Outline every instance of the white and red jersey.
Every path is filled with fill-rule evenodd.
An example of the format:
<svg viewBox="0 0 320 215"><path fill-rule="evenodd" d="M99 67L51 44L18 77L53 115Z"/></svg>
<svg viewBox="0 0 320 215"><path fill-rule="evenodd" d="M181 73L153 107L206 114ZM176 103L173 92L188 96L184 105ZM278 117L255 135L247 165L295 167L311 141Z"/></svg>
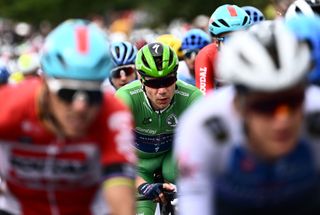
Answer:
<svg viewBox="0 0 320 215"><path fill-rule="evenodd" d="M8 190L6 204L8 208L3 209L13 213L30 215L35 214L91 214L90 208L97 190L103 181L115 177L123 177L134 178L133 166L135 162L135 157L133 149L133 137L131 133L133 124L131 114L127 108L111 94L106 94L100 111L94 122L90 127L86 136L78 139L60 139L44 125L39 116L39 96L42 85L40 79L32 79L13 86L5 86L0 88L0 99L2 103L0 107L0 174L4 176L6 181Z"/></svg>
<svg viewBox="0 0 320 215"><path fill-rule="evenodd" d="M279 214L319 214L320 208L319 174L320 170L320 125L320 88L311 87L306 91L305 106L305 121L296 148L287 155L273 162L265 162L248 149L243 123L234 106L235 89L229 86L221 88L201 99L187 110L182 116L176 131L175 147L174 149L178 162L180 176L177 183L179 192L179 215L190 215L199 214L203 215L224 214L275 214L274 211L290 211L290 213L284 212Z"/></svg>

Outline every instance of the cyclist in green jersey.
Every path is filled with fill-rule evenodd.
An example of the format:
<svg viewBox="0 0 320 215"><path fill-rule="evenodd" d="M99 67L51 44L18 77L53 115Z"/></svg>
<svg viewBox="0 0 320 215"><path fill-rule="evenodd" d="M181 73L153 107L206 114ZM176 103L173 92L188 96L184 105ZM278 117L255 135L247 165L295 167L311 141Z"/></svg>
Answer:
<svg viewBox="0 0 320 215"><path fill-rule="evenodd" d="M179 117L187 107L203 94L195 87L177 79L178 58L175 52L168 46L161 43L151 43L144 46L137 54L135 63L139 76L139 80L133 82L121 88L116 92L116 96L124 100L131 109L135 118L135 129L136 141L135 145L138 157L138 163L137 170L138 176L136 182L138 193L151 200L147 201L139 201L137 204L137 214L150 215L154 215L156 204L152 200L165 202L162 191L165 190L172 191L175 187L170 183L174 183L177 173L175 162L172 156L172 149L174 130L178 122ZM154 174L159 168L166 183L154 183Z"/></svg>

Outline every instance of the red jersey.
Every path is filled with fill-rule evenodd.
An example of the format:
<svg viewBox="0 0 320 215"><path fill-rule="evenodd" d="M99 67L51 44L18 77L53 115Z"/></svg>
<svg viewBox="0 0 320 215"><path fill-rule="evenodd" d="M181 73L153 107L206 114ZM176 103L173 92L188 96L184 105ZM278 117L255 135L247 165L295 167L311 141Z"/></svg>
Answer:
<svg viewBox="0 0 320 215"><path fill-rule="evenodd" d="M200 50L196 57L195 62L195 71L196 87L200 89L205 95L208 90L215 88L214 87L214 66L218 51L218 49L215 43L211 43Z"/></svg>
<svg viewBox="0 0 320 215"><path fill-rule="evenodd" d="M112 177L125 177L134 178L133 165L135 161L133 146L134 137L131 133L133 123L131 114L127 108L111 94L105 94L104 100L98 116L90 127L88 133L85 137L77 139L60 139L47 129L39 118L39 112L38 98L41 88L41 79L30 79L19 84L0 87L0 98L1 102L0 109L0 172L5 178L9 193L16 199L12 204L18 209L19 213L28 215L35 214L91 214L90 207L97 190L102 181Z"/></svg>

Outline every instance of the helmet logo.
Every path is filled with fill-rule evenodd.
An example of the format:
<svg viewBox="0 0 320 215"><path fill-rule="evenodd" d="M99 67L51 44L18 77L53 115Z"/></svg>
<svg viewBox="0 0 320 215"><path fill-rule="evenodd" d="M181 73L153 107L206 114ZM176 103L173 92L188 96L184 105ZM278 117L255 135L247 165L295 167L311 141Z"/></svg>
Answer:
<svg viewBox="0 0 320 215"><path fill-rule="evenodd" d="M159 44L155 44L152 48L157 55L158 53L158 48L161 46Z"/></svg>
<svg viewBox="0 0 320 215"><path fill-rule="evenodd" d="M163 47L161 43L152 43L148 45L150 51L152 55L152 56L157 57L162 56L163 52Z"/></svg>
<svg viewBox="0 0 320 215"><path fill-rule="evenodd" d="M88 52L89 46L88 29L85 27L78 27L76 30L76 39L77 49L80 53L85 54Z"/></svg>
<svg viewBox="0 0 320 215"><path fill-rule="evenodd" d="M235 8L232 6L228 6L227 8L229 12L232 17L237 16L237 12Z"/></svg>

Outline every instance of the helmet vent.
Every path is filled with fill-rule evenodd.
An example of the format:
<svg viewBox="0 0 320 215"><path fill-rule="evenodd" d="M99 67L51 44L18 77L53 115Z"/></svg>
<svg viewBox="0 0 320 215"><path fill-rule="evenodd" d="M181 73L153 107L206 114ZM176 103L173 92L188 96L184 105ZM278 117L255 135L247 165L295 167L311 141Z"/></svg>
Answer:
<svg viewBox="0 0 320 215"><path fill-rule="evenodd" d="M133 48L130 50L130 54L128 56L131 58L132 57L134 53L134 49Z"/></svg>
<svg viewBox="0 0 320 215"><path fill-rule="evenodd" d="M172 64L174 54L172 50L170 50L169 61L169 63L167 64L171 65L171 62Z"/></svg>
<svg viewBox="0 0 320 215"><path fill-rule="evenodd" d="M61 54L58 53L56 56L61 65L65 68L67 65L64 59L61 55Z"/></svg>
<svg viewBox="0 0 320 215"><path fill-rule="evenodd" d="M248 65L252 64L251 63L249 59L242 53L244 52L239 52L239 56L243 62L244 62Z"/></svg>
<svg viewBox="0 0 320 215"><path fill-rule="evenodd" d="M126 47L128 46L124 45L124 53L127 53L128 48ZM125 55L122 57L125 58Z"/></svg>
<svg viewBox="0 0 320 215"><path fill-rule="evenodd" d="M162 62L163 64L162 60L162 56L158 56L160 57L154 57L155 63L158 71L161 70L162 70Z"/></svg>
<svg viewBox="0 0 320 215"><path fill-rule="evenodd" d="M298 7L296 7L295 10L296 13L301 13L302 15L302 12L300 8Z"/></svg>
<svg viewBox="0 0 320 215"><path fill-rule="evenodd" d="M150 68L150 66L147 61L144 55L142 55L142 58L141 58L144 65L148 68Z"/></svg>
<svg viewBox="0 0 320 215"><path fill-rule="evenodd" d="M245 16L243 21L242 24L243 26L247 24L248 20L249 22L248 16Z"/></svg>
<svg viewBox="0 0 320 215"><path fill-rule="evenodd" d="M212 22L211 24L216 27L220 27L216 22Z"/></svg>
<svg viewBox="0 0 320 215"><path fill-rule="evenodd" d="M115 51L118 59L120 56L120 48L119 47L115 47Z"/></svg>
<svg viewBox="0 0 320 215"><path fill-rule="evenodd" d="M228 23L224 20L222 19L217 20L222 24L227 27L230 27ZM218 25L218 27L219 27L219 26Z"/></svg>
<svg viewBox="0 0 320 215"><path fill-rule="evenodd" d="M272 34L270 42L269 40L266 46L266 49L268 52L270 56L273 60L274 64L278 70L280 68L280 64L279 55L276 45L277 45L275 36L276 35Z"/></svg>

